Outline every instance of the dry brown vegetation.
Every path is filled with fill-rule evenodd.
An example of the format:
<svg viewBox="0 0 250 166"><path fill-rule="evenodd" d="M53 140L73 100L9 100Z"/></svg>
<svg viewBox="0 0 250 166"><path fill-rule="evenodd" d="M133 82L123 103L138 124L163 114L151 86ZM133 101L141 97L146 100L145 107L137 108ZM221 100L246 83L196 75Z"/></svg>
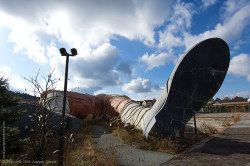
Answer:
<svg viewBox="0 0 250 166"><path fill-rule="evenodd" d="M106 127L111 131L113 135L117 137L125 143L134 146L135 148L154 151L164 152L174 154L178 154L184 151L191 146L212 134L214 134L218 132L216 128L211 125L211 124L204 121L199 129L201 131L196 135L191 127L191 129L189 132L185 132L184 138L180 138L173 140L170 138L160 138L150 137L149 139L145 139L143 135L142 131L138 130L131 126L124 127L124 124L120 122L119 118L114 118L110 120L105 119L95 120L91 120L86 123L83 119L85 126L79 131L66 133L65 146L65 166L84 165L120 165L117 162L117 156L116 149L112 149L111 154L107 154L97 149L93 136L92 125L102 125ZM53 162L57 162L58 156L58 135L54 135L48 139L48 145L46 151L44 155L47 161ZM34 160L35 156L32 152L32 146L27 151L27 152L21 155L16 155L11 157L11 161L19 160L23 160L30 161ZM217 121L223 121L224 127L229 126L234 121L238 121L241 115L236 113L234 116L223 119L217 119Z"/></svg>
<svg viewBox="0 0 250 166"><path fill-rule="evenodd" d="M203 121L199 127L198 130L199 130L198 134L194 134L194 129L191 128L192 131L186 132L185 131L184 138L178 138L175 140L173 140L169 138L159 138L151 137L147 140L143 135L142 131L136 129L131 126L123 127L124 125L118 120L114 120L115 124L111 122L112 126L111 128L112 132L113 135L117 137L125 143L133 146L140 149L150 150L154 151L165 152L169 153L176 154L180 153L184 151L189 147L202 140L210 135L218 133L218 129L211 123L207 121ZM212 118L214 123L218 122L222 123L222 127L226 127L231 125L233 121L234 122L238 121L240 119L240 115L241 114L237 113L233 116L231 117L225 117L224 119L218 118Z"/></svg>
<svg viewBox="0 0 250 166"><path fill-rule="evenodd" d="M139 149L149 150L154 151L164 152L173 154L177 154L182 152L183 151L187 148L204 138L208 136L209 135L203 134L199 134L195 135L194 133L190 134L186 134L184 138L179 138L175 140L173 140L170 138L162 137L158 138L154 137L150 137L146 140L141 130L136 129L131 126L126 127L126 128L121 124L116 126L112 127L112 134L117 137L124 142L124 143L129 144Z"/></svg>
<svg viewBox="0 0 250 166"><path fill-rule="evenodd" d="M234 122L236 122L240 120L240 113L235 113L233 116Z"/></svg>
<svg viewBox="0 0 250 166"><path fill-rule="evenodd" d="M77 166L81 165L92 166L92 165L99 166L117 166L119 165L116 160L116 153L115 149L113 150L111 155L108 155L102 152L96 148L96 145L92 135L92 128L90 123L89 125L85 126L79 131L71 132L67 132L65 136L65 148L64 152L65 156L64 165L67 166ZM54 135L54 136L49 138L48 145L44 157L48 162L43 165L59 165L57 164L58 156L58 146L59 144L58 140L58 135ZM27 149L26 153L20 155L13 156L11 157L11 161L15 161L19 160L22 161L26 161L29 163L31 163L35 161L34 159L35 157L31 147ZM33 164L29 164L27 165L31 165Z"/></svg>
<svg viewBox="0 0 250 166"><path fill-rule="evenodd" d="M85 127L79 132L75 132L73 137L74 139L73 143L70 143L73 141L68 140L69 143L66 145L68 145L65 150L66 154L65 165L93 165L108 165L106 166L115 165L119 165L116 161L116 152L112 150L112 154L110 156L102 152L96 148L96 145L92 136L92 129L91 125L89 125Z"/></svg>
<svg viewBox="0 0 250 166"><path fill-rule="evenodd" d="M226 127L230 126L233 120L231 117L225 117L225 118L222 125L224 126L222 127Z"/></svg>
<svg viewBox="0 0 250 166"><path fill-rule="evenodd" d="M215 127L210 124L205 122L206 121L203 121L199 129L200 129L200 131L209 135L215 134L219 132L218 131Z"/></svg>

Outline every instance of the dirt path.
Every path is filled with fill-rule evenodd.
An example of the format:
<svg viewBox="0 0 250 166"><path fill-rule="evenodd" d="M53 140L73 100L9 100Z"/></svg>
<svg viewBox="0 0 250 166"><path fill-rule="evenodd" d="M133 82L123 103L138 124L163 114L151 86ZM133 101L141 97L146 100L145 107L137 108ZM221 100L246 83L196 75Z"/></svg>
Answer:
<svg viewBox="0 0 250 166"><path fill-rule="evenodd" d="M177 158L171 160L162 165L164 166L173 165L177 166L192 165L216 165L214 166L221 165L241 165L250 166L250 113L247 113L242 116L240 121L225 130L219 134L216 135L198 145L186 153Z"/></svg>
<svg viewBox="0 0 250 166"><path fill-rule="evenodd" d="M117 159L120 164L124 166L158 166L170 160L173 156L170 154L166 153L149 151L137 149L129 145L125 144L124 144L117 138L111 135L107 129L103 126L95 125L93 128L94 138L99 149L109 154L109 155L113 153L117 155Z"/></svg>

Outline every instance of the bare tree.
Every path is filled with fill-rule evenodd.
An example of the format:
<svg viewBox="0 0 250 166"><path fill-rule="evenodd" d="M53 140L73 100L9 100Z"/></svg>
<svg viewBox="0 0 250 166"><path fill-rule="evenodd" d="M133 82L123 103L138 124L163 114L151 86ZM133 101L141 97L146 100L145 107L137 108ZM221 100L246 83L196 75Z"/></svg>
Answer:
<svg viewBox="0 0 250 166"><path fill-rule="evenodd" d="M24 76L24 79L28 81L31 84L29 89L25 89L28 91L32 92L35 100L32 103L33 107L32 112L34 113L28 117L30 117L33 124L31 130L30 128L31 133L31 137L33 150L37 161L42 161L46 160L45 155L44 155L46 150L48 138L49 135L50 137L51 131L60 123L59 120L57 124L53 118L52 120L53 116L54 107L52 107L51 103L51 99L47 97L47 92L55 90L55 86L57 82L57 79L53 79L52 76L53 70L49 71L46 77L42 77L42 81L39 80L39 70L35 77L25 78ZM37 97L40 97L40 101L37 100ZM42 163L39 164L42 165Z"/></svg>

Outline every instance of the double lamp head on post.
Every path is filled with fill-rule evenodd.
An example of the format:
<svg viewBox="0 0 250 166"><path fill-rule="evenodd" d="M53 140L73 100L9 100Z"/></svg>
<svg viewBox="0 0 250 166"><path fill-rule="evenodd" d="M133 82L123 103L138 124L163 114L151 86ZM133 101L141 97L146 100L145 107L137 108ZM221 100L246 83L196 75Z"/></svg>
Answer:
<svg viewBox="0 0 250 166"><path fill-rule="evenodd" d="M60 48L60 52L62 56L74 56L78 54L76 49L74 48L71 49L71 54L67 53L66 49L64 48Z"/></svg>
<svg viewBox="0 0 250 166"><path fill-rule="evenodd" d="M64 134L65 118L66 101L67 88L68 74L68 70L69 56L76 56L77 54L77 50L74 48L71 49L71 54L67 53L66 49L64 48L60 48L60 52L62 56L66 56L66 64L65 73L64 88L63 105L62 115L60 131L59 149L59 166L62 166L63 164L64 156L63 158L64 144Z"/></svg>

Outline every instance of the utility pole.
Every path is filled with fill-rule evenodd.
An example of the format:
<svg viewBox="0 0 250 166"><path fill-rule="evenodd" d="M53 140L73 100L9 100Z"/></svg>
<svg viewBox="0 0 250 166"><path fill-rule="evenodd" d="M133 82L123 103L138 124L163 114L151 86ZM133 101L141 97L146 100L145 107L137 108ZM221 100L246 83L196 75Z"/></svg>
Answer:
<svg viewBox="0 0 250 166"><path fill-rule="evenodd" d="M64 134L65 118L66 101L67 88L68 74L68 70L69 56L73 56L77 55L77 50L74 48L71 49L71 54L68 54L65 48L61 48L60 51L60 52L62 56L66 56L66 64L65 73L64 88L63 105L62 115L60 131L59 144L59 159L58 157L59 164L57 165L62 166L63 166L64 154L63 156L64 148Z"/></svg>

